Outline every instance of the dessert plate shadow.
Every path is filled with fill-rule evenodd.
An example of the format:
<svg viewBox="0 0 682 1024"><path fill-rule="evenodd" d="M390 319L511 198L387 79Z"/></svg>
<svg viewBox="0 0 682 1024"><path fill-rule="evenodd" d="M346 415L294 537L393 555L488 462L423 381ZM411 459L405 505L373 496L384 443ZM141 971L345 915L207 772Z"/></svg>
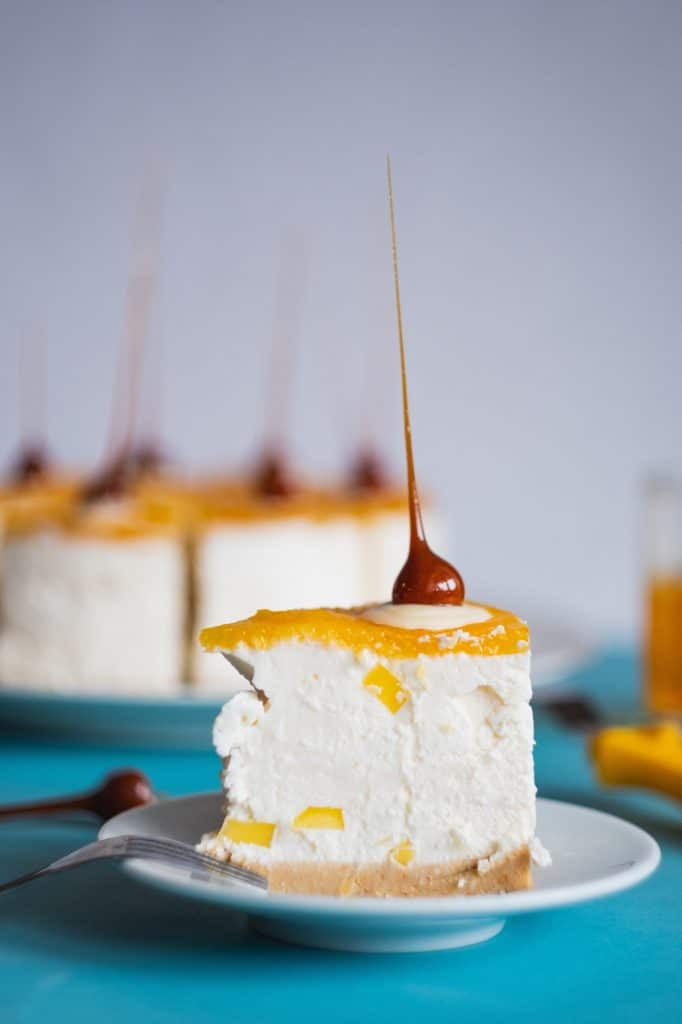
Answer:
<svg viewBox="0 0 682 1024"><path fill-rule="evenodd" d="M628 889L652 874L661 859L658 845L647 833L632 824L602 812L562 802L539 799L538 804L538 834L553 856L552 866L534 870L534 890L498 895L410 898L338 898L268 893L217 877L194 876L182 870L140 861L123 862L123 869L145 883L193 898L204 900L247 915L250 925L257 931L283 941L311 947L368 953L414 952L463 947L488 940L500 932L507 917L573 905ZM223 796L218 792L165 801L125 812L105 824L99 834L103 838L126 834L173 838L193 845L202 834L215 828L220 821Z"/></svg>
<svg viewBox="0 0 682 1024"><path fill-rule="evenodd" d="M39 729L41 733L61 734L72 739L109 744L141 745L145 747L210 750L213 722L221 706L232 694L227 685L224 694L193 692L191 687L178 686L177 691L166 696L143 696L86 694L65 694L36 687L31 689L0 685L0 723L26 730ZM568 627L550 623L534 617L531 624L533 649L532 674L534 689L538 692L581 668L591 655L592 650L582 637Z"/></svg>

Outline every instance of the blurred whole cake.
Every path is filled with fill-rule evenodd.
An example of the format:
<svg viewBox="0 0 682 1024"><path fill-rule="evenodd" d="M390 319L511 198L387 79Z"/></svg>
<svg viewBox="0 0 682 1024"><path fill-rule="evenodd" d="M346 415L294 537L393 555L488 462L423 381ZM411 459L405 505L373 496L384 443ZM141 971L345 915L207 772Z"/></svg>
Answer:
<svg viewBox="0 0 682 1024"><path fill-rule="evenodd" d="M121 465L107 471L107 479L83 483L59 503L39 501L21 505L11 499L0 504L5 529L0 590L0 681L14 687L25 686L71 692L132 693L167 693L176 688L184 673L187 602L186 541L183 527L169 513L159 516L159 503L124 483Z"/></svg>
<svg viewBox="0 0 682 1024"><path fill-rule="evenodd" d="M407 546L404 493L382 478L353 477L338 488L312 487L290 479L280 464L264 459L250 475L219 481L189 482L167 470L159 472L131 455L112 460L101 475L81 481L55 473L31 474L31 481L13 482L0 492L0 522L3 536L0 584L0 685L83 693L174 694L186 682L224 694L244 683L200 649L196 636L201 623L246 618L260 609L354 605L380 601L390 594L391 568Z"/></svg>

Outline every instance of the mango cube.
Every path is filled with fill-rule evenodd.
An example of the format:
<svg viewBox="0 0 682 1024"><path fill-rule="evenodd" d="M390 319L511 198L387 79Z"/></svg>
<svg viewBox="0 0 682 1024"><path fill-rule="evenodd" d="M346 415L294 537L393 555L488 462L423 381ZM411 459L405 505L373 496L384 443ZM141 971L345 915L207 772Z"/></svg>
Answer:
<svg viewBox="0 0 682 1024"><path fill-rule="evenodd" d="M219 838L226 838L238 843L249 843L265 847L270 847L276 826L272 823L232 818L226 818L219 832Z"/></svg>
<svg viewBox="0 0 682 1024"><path fill-rule="evenodd" d="M409 693L403 689L398 678L382 665L377 665L368 672L363 681L363 686L376 696L393 715L409 700Z"/></svg>
<svg viewBox="0 0 682 1024"><path fill-rule="evenodd" d="M392 859L402 866L405 867L409 865L414 858L415 852L413 847L409 840L406 840L394 848L391 852Z"/></svg>
<svg viewBox="0 0 682 1024"><path fill-rule="evenodd" d="M293 829L334 829L341 830L345 828L342 808L309 806L297 815L293 822Z"/></svg>

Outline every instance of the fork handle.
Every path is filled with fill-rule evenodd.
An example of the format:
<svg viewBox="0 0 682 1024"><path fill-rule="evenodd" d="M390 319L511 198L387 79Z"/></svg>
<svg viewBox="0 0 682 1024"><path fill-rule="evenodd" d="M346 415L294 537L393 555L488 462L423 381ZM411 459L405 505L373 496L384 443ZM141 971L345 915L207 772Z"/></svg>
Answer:
<svg viewBox="0 0 682 1024"><path fill-rule="evenodd" d="M0 893L4 892L28 883L38 878L68 870L86 863L102 859L115 859L127 856L127 845L125 837L113 837L105 840L97 840L80 848L49 864L4 883L0 884Z"/></svg>

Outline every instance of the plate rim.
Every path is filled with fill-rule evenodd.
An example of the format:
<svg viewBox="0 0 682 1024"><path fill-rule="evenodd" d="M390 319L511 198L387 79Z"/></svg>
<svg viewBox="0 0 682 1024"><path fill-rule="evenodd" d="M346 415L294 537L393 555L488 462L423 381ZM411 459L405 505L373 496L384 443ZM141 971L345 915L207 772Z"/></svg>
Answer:
<svg viewBox="0 0 682 1024"><path fill-rule="evenodd" d="M402 917L420 917L454 919L490 918L535 912L583 903L632 888L650 876L660 864L661 852L658 842L642 828L616 815L580 804L540 797L537 802L541 805L576 810L593 819L609 819L628 831L644 845L641 857L611 876L545 889L534 889L502 894L428 897L356 897L346 900L328 896L277 894L248 888L238 883L218 884L184 878L147 862L130 860L121 862L123 870L134 877L163 890L171 891L213 903L220 903L238 911L265 916L340 916L346 918L370 917L374 919ZM122 813L104 824L98 832L101 839L127 833L119 828L128 815L144 813L147 808L136 808ZM225 799L221 791L205 791L197 794L165 800L163 804L185 804L206 798Z"/></svg>

